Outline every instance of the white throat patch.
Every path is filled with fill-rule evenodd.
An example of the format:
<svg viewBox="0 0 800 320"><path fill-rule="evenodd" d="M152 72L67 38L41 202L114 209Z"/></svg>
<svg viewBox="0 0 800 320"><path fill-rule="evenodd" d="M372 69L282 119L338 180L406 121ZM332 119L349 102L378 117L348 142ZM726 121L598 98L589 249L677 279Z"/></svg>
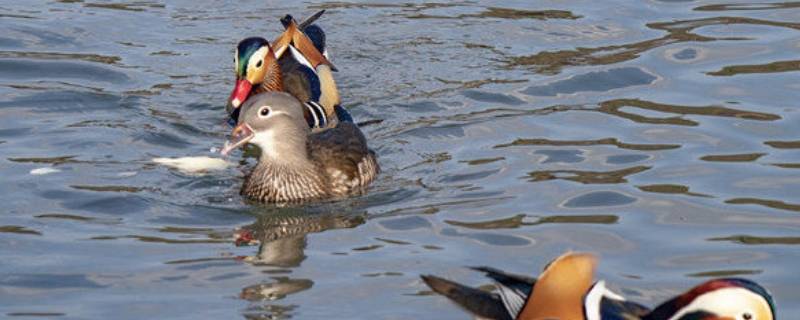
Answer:
<svg viewBox="0 0 800 320"><path fill-rule="evenodd" d="M256 145L262 150L261 158L278 159L280 155L278 151L275 147L278 142L277 137L272 129L266 129L268 130L258 131L254 133L254 137L248 142Z"/></svg>

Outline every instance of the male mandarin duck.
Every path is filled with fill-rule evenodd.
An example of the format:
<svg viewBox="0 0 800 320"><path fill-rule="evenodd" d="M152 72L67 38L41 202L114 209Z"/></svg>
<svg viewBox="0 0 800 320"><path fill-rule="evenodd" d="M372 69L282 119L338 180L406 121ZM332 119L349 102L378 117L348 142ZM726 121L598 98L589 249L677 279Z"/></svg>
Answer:
<svg viewBox="0 0 800 320"><path fill-rule="evenodd" d="M751 280L735 278L717 279L705 282L651 310L637 303L629 301L607 289L603 281L593 282L596 258L590 254L578 253L568 253L559 257L548 265L538 279L505 273L488 267L473 268L484 273L496 282L499 294L491 293L472 288L431 275L421 276L426 284L436 292L447 297L477 316L484 319L558 320L775 320L774 304L769 292Z"/></svg>
<svg viewBox="0 0 800 320"><path fill-rule="evenodd" d="M234 125L238 116L239 108L249 97L259 93L271 91L281 91L288 92L303 103L304 114L309 125L313 127L326 127L341 118L350 118L349 114L340 106L340 100L337 87L332 74L336 69L328 59L325 44L325 33L319 26L312 24L325 10L322 10L299 25L289 14L281 20L286 29L271 45L266 39L258 37L250 37L239 42L234 57L235 72L237 78L235 87L231 94L226 108Z"/></svg>
<svg viewBox="0 0 800 320"><path fill-rule="evenodd" d="M255 167L246 177L241 190L241 194L255 201L282 204L342 197L363 191L375 178L380 170L374 152L369 149L365 137L354 122L343 120L325 130L312 133L304 117L302 103L293 96L284 92L266 92L251 97L241 106L237 125L233 130L230 139L221 151L223 155L240 146L250 143L261 148L261 154Z"/></svg>

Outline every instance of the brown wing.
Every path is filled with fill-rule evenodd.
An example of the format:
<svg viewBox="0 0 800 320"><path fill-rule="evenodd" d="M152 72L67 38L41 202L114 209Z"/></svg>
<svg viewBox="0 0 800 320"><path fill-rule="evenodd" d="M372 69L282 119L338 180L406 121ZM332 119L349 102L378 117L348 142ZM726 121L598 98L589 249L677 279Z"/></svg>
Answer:
<svg viewBox="0 0 800 320"><path fill-rule="evenodd" d="M324 172L327 176L333 192L340 195L348 194L355 189L367 186L375 177L379 171L374 152L368 149L365 137L356 125L348 122L342 122L338 126L309 136L308 152L311 158Z"/></svg>

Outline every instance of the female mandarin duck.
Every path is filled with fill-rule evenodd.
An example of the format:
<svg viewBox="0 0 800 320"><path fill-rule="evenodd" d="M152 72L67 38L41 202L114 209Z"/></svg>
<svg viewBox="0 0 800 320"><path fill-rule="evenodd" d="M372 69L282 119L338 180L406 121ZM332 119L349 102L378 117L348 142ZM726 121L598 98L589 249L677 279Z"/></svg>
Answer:
<svg viewBox="0 0 800 320"><path fill-rule="evenodd" d="M293 203L305 201L341 197L362 191L372 182L379 172L379 167L374 152L368 149L366 139L356 124L351 121L343 121L323 131L312 133L305 119L301 102L293 96L283 92L266 92L254 96L248 99L241 108L238 119L238 124L234 129L229 140L221 151L223 155L240 146L250 143L260 147L261 153L257 165L246 177L241 190L241 194L255 201L274 203Z"/></svg>
<svg viewBox="0 0 800 320"><path fill-rule="evenodd" d="M716 279L701 284L651 310L639 304L628 301L607 289L602 280L592 284L596 260L591 254L567 253L550 263L537 279L505 273L495 269L484 267L476 268L497 282L499 295L468 287L434 276L421 276L427 285L436 292L447 297L479 317L489 319L552 320L770 320L775 320L774 304L769 292L754 282L739 278Z"/></svg>
<svg viewBox="0 0 800 320"><path fill-rule="evenodd" d="M271 45L266 39L258 37L246 38L238 43L234 58L235 70L237 79L235 88L231 94L227 109L234 124L238 117L239 107L249 97L262 92L275 91L288 92L303 103L305 117L311 127L325 127L340 118L350 118L345 110L339 107L340 99L332 73L335 69L328 59L325 47L325 35L321 28L312 24L325 10L319 12L299 25L288 15L281 20L286 28L285 32Z"/></svg>

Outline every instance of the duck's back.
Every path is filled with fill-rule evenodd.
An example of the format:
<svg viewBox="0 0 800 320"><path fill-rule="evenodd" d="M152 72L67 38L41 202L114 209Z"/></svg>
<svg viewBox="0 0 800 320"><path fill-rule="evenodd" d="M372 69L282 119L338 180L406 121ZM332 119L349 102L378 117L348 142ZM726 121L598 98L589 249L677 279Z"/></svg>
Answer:
<svg viewBox="0 0 800 320"><path fill-rule="evenodd" d="M339 196L348 194L361 190L367 186L376 178L380 169L374 152L368 148L366 139L358 126L350 122L340 122L337 126L309 136L308 149L311 159L328 179L331 193Z"/></svg>

